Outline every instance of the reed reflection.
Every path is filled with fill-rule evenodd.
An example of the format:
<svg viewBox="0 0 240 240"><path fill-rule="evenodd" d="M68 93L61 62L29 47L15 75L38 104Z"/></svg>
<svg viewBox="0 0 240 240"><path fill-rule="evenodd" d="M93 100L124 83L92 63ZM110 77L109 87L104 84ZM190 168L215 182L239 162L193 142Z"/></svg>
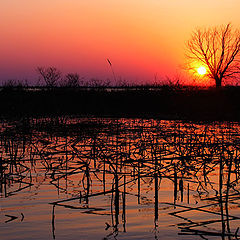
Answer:
<svg viewBox="0 0 240 240"><path fill-rule="evenodd" d="M152 210L153 227L155 240L159 237L159 224L164 221L163 210L173 217L173 223L180 235L192 235L207 239L211 236L232 239L238 239L238 229L232 222L240 218L231 214L231 209L239 204L240 196L238 186L239 176L239 125L231 123L214 124L188 123L173 121L110 119L57 119L33 119L26 121L9 123L1 130L0 187L1 198L6 199L14 195L20 195L26 188L37 191L38 186L44 183L56 189L58 201L48 201L52 206L52 235L53 239L57 238L57 209L78 210L81 215L87 215L105 216L105 221L102 225L106 232L105 239L118 238L119 234L128 233L128 214L133 208L132 201L135 201L135 208L142 209L146 206ZM172 193L167 196L161 195L166 187ZM199 214L203 216L201 220L194 217Z"/></svg>

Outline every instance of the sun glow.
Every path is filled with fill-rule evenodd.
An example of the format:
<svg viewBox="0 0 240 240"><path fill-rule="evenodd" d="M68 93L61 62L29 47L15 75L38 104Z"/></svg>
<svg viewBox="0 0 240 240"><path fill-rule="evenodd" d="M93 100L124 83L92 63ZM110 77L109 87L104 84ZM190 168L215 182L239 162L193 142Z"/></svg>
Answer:
<svg viewBox="0 0 240 240"><path fill-rule="evenodd" d="M199 75L205 75L207 71L205 67L203 66L202 66L198 68L197 71Z"/></svg>

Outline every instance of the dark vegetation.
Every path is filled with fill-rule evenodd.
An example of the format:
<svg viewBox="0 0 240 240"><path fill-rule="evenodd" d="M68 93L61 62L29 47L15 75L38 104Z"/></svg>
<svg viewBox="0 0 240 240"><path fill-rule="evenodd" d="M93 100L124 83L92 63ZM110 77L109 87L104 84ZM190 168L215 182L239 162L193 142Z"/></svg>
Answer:
<svg viewBox="0 0 240 240"><path fill-rule="evenodd" d="M106 221L102 225L106 232L106 240L122 232L129 232L129 211L127 207L131 204L129 199L134 198L137 206L148 206L148 212L153 211L155 239L159 239L158 220L163 222L168 210L168 214L172 216L173 222L170 226L178 229L178 235L193 236L193 239L209 239L209 237L220 237L217 239L239 239L239 226L233 223L240 220L235 211L239 205L240 194L239 189L240 172L239 159L239 125L232 123L195 124L178 121L163 121L132 119L128 120L110 119L71 119L60 117L54 119L46 118L31 119L28 124L29 133L23 133L19 127L20 121L15 121L4 123L0 135L0 147L2 154L0 164L0 193L6 199L13 195L20 195L22 191L34 189L34 185L38 185L36 192L40 190L37 173L44 174L44 179L50 179L42 184L51 184L57 191L59 200L49 202L52 206L52 218L51 225L53 240L59 231L58 222L59 212L54 209L76 210L81 214L94 214L98 217L105 213ZM167 202L163 202L162 181L168 181L173 194ZM9 217L5 223L13 221L19 217L10 215L6 212L5 217ZM69 129L74 128L74 132L64 132L65 126ZM194 219L193 211L202 216ZM99 205L98 199L104 199L104 205ZM60 192L69 193L68 198L63 196ZM21 221L24 221L24 213L21 213Z"/></svg>
<svg viewBox="0 0 240 240"><path fill-rule="evenodd" d="M137 117L167 119L220 120L240 120L240 107L239 103L240 87L224 87L220 89L211 88L189 87L170 85L157 86L153 85L145 85L143 86L108 87L106 86L70 87L42 87L4 86L0 92L0 109L1 117L19 117L68 115L83 116L110 117Z"/></svg>

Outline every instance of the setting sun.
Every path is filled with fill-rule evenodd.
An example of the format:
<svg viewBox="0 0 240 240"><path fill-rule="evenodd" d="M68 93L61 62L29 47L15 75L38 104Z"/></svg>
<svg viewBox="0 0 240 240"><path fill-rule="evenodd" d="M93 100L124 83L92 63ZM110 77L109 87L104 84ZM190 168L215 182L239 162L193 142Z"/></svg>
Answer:
<svg viewBox="0 0 240 240"><path fill-rule="evenodd" d="M205 67L202 66L198 68L197 71L199 75L205 75L207 71Z"/></svg>

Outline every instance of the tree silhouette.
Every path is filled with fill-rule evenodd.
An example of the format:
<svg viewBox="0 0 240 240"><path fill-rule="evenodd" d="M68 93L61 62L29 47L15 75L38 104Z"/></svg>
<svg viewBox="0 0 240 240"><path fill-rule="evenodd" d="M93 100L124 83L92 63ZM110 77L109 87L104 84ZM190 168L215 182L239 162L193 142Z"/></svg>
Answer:
<svg viewBox="0 0 240 240"><path fill-rule="evenodd" d="M210 78L215 80L216 87L221 87L223 79L235 78L239 76L240 70L240 34L239 30L234 30L230 23L225 26L214 27L206 29L202 29L198 28L192 34L191 39L187 43L187 54L188 61L190 68L193 68L194 64L198 63L204 66L207 70L207 76Z"/></svg>
<svg viewBox="0 0 240 240"><path fill-rule="evenodd" d="M47 87L53 87L57 86L57 83L58 81L61 77L61 73L57 68L53 67L47 67L49 68L41 67L37 67L37 71L41 76L45 82Z"/></svg>
<svg viewBox="0 0 240 240"><path fill-rule="evenodd" d="M65 84L63 84L67 87L78 87L80 83L80 77L78 73L68 73L65 78L66 78L65 80Z"/></svg>

